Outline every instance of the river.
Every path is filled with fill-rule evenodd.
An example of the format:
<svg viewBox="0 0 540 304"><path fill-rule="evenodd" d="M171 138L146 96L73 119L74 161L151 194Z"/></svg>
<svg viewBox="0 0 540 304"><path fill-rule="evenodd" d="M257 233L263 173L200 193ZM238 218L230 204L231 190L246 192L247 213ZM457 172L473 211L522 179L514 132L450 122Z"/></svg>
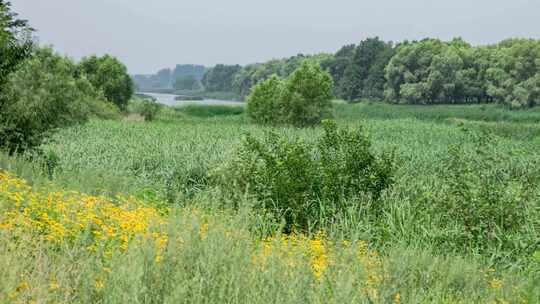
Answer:
<svg viewBox="0 0 540 304"><path fill-rule="evenodd" d="M153 97L158 102L170 106L198 105L224 105L239 106L243 106L244 104L243 102L235 101L221 100L213 99L209 99L189 101L183 101L175 100L175 97L179 95L157 93L141 92L137 93Z"/></svg>

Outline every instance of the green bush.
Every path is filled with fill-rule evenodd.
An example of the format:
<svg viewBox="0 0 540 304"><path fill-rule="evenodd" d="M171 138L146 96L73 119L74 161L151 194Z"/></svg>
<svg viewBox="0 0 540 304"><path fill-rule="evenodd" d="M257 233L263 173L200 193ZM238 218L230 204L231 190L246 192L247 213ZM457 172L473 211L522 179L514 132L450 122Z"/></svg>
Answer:
<svg viewBox="0 0 540 304"><path fill-rule="evenodd" d="M144 117L145 121L153 121L155 117L158 113L160 109L160 105L156 102L152 100L146 99L142 101L141 115Z"/></svg>
<svg viewBox="0 0 540 304"><path fill-rule="evenodd" d="M32 29L28 26L28 22L17 18L18 14L11 10L11 3L3 0L0 0L0 89L6 82L9 74L15 71L21 62L22 62L30 56L34 45L31 37ZM0 111L2 106L2 101L0 98Z"/></svg>
<svg viewBox="0 0 540 304"><path fill-rule="evenodd" d="M275 75L264 81L256 85L247 99L248 109L248 113L252 120L261 124L283 124L292 125L298 127L305 127L319 124L323 118L331 116L332 102L332 78L328 73L322 70L319 64L308 61L304 61L301 66L284 81L282 81Z"/></svg>
<svg viewBox="0 0 540 304"><path fill-rule="evenodd" d="M219 168L213 175L218 185L230 200L238 203L247 195L257 201L256 206L271 214L278 220L284 219L286 230L317 228L322 221L332 221L332 217L359 201L368 202L379 199L383 190L392 186L395 167L393 152L377 155L371 151L371 142L362 130L339 129L333 121L325 121L324 126L324 135L313 144L309 144L301 139L290 140L273 132L269 132L265 138L260 140L248 134L244 139L243 143L230 162Z"/></svg>
<svg viewBox="0 0 540 304"><path fill-rule="evenodd" d="M106 55L101 57L93 56L87 57L82 59L79 65L79 70L90 82L96 89L100 90L108 101L116 105L121 110L125 110L134 92L134 86L131 78L127 72L126 66L117 59L109 55Z"/></svg>
<svg viewBox="0 0 540 304"><path fill-rule="evenodd" d="M254 121L261 124L274 124L280 121L281 117L280 101L283 93L283 82L279 79L277 75L273 75L269 78L256 84L247 98L247 108L246 110L250 118Z"/></svg>
<svg viewBox="0 0 540 304"><path fill-rule="evenodd" d="M537 185L540 178L538 164L533 161L520 165L511 162L512 156L508 153L498 152L497 147L501 145L496 138L486 132L480 133L470 133L465 139L474 144L472 151L464 148L464 143L450 146L448 157L444 162L445 166L442 178L442 185L437 189L434 207L434 213L442 214L440 226L448 233L450 239L445 239L445 243L467 251L473 248L484 251L490 247L493 254L499 251L507 252L532 254L538 244L538 234L534 233L535 209Z"/></svg>
<svg viewBox="0 0 540 304"><path fill-rule="evenodd" d="M320 124L322 119L331 115L332 103L331 104L333 85L332 78L329 73L322 70L319 64L306 61L286 80L282 106L282 118L285 123L299 127L305 127Z"/></svg>
<svg viewBox="0 0 540 304"><path fill-rule="evenodd" d="M83 77L76 77L76 67L69 59L54 54L51 49L35 49L32 58L24 62L17 71L11 74L5 87L1 94L4 101L0 118L0 148L7 150L11 153L24 151L37 146L54 129L82 122L92 115L101 116L100 108L94 106L105 102L101 94Z"/></svg>
<svg viewBox="0 0 540 304"><path fill-rule="evenodd" d="M133 98L128 106L128 112L133 113L139 114L143 117L145 121L153 121L161 109L160 104L153 100L148 98Z"/></svg>

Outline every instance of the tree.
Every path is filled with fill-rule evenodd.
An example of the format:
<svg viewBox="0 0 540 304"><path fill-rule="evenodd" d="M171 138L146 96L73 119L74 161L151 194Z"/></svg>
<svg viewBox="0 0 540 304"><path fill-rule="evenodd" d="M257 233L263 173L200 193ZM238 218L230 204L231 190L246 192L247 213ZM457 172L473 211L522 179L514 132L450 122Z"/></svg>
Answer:
<svg viewBox="0 0 540 304"><path fill-rule="evenodd" d="M0 88L5 82L8 75L14 71L19 64L30 56L33 45L30 34L33 30L28 26L28 22L17 18L17 14L11 11L11 3L3 0L0 0Z"/></svg>
<svg viewBox="0 0 540 304"><path fill-rule="evenodd" d="M172 75L171 69L167 68L163 69L162 69L157 72L153 86L161 88L167 88L171 87L171 83Z"/></svg>
<svg viewBox="0 0 540 304"><path fill-rule="evenodd" d="M87 78L94 87L102 91L106 99L117 106L120 110L125 110L128 102L134 92L134 87L132 79L128 74L125 65L115 58L109 55L98 57L94 55L82 59L79 65L81 71Z"/></svg>
<svg viewBox="0 0 540 304"><path fill-rule="evenodd" d="M458 38L448 42L443 42L437 39L425 39L419 42L406 43L398 47L396 53L390 60L385 70L387 79L385 95L388 100L393 102L400 101L419 104L448 103L460 102L476 97L483 96L482 92L477 92L483 88L477 83L480 73L477 69L480 65L475 66L474 61L466 54L470 54L471 46ZM471 92L475 96L467 96L464 92ZM467 85L474 85L474 88L464 87Z"/></svg>
<svg viewBox="0 0 540 304"><path fill-rule="evenodd" d="M514 108L525 107L531 107L536 105L540 105L540 41L529 39L509 39L498 44L497 48L493 48L492 64L486 73L488 93L494 100L504 103Z"/></svg>
<svg viewBox="0 0 540 304"><path fill-rule="evenodd" d="M354 51L347 49L341 51L352 52L350 59L340 59L347 63L343 71L343 76L339 79L338 92L339 96L347 100L352 101L361 98L382 98L385 80L384 75L384 69L393 54L393 48L391 43L387 43L376 37L361 41Z"/></svg>
<svg viewBox="0 0 540 304"><path fill-rule="evenodd" d="M333 82L329 73L322 70L319 64L305 60L302 64L285 82L281 108L281 118L284 123L293 125L297 127L304 127L319 124L323 118L331 115L332 104L331 102L332 96Z"/></svg>
<svg viewBox="0 0 540 304"><path fill-rule="evenodd" d="M199 90L200 88L200 84L198 80L193 75L189 75L187 76L181 76L177 77L175 82L174 87L177 90Z"/></svg>
<svg viewBox="0 0 540 304"><path fill-rule="evenodd" d="M3 92L6 101L0 116L0 148L4 149L11 153L21 152L38 146L44 138L57 128L67 126L85 121L88 117L102 110L111 111L105 104L107 103L101 93L95 89L85 77L78 77L76 65L68 59L55 55L51 49L46 48L34 50L31 59L27 60L20 65L19 69L10 75Z"/></svg>
<svg viewBox="0 0 540 304"><path fill-rule="evenodd" d="M255 85L247 99L247 112L250 118L255 122L262 124L274 124L280 121L280 103L283 92L283 81L275 74L266 80L262 81Z"/></svg>
<svg viewBox="0 0 540 304"><path fill-rule="evenodd" d="M205 90L212 92L232 92L234 76L241 68L239 65L227 65L219 64L214 67L206 71L202 80Z"/></svg>
<svg viewBox="0 0 540 304"><path fill-rule="evenodd" d="M201 80L204 75L206 69L205 67L201 65L183 64L177 64L171 75L172 79L175 80L179 77L186 76L192 76L199 81Z"/></svg>

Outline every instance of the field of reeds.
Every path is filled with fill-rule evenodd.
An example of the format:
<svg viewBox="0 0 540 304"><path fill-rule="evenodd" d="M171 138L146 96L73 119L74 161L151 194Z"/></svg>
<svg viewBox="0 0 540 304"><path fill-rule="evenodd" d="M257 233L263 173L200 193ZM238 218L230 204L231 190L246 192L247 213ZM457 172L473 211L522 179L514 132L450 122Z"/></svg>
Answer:
<svg viewBox="0 0 540 304"><path fill-rule="evenodd" d="M153 121L127 120L96 120L58 132L35 153L19 157L0 155L0 303L407 303L539 303L540 299L540 129L540 111L510 111L492 106L409 106L361 103L335 105L336 135L343 130L361 130L370 152L377 157L387 152L393 155L391 179L377 197L352 192L333 201L325 197L310 198L309 209L321 211L304 225L279 218L293 208L298 200L277 199L281 190L305 199L319 178L294 180L278 164L302 154L318 165L323 127L300 129L263 127L251 124L240 107L192 106L162 109ZM236 172L250 167L237 164L246 159L246 137L257 139L279 138L271 150L278 165L256 170L265 173L267 184L281 187L263 188L264 196L237 185L246 176ZM301 217L302 207L294 214Z"/></svg>

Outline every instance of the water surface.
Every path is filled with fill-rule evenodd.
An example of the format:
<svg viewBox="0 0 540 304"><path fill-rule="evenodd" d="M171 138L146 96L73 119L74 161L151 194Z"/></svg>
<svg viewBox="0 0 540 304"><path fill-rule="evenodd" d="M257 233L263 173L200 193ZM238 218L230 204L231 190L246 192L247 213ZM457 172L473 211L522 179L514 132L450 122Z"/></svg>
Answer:
<svg viewBox="0 0 540 304"><path fill-rule="evenodd" d="M138 93L153 97L158 102L170 106L198 105L224 105L243 106L244 102L213 99L196 100L192 101L188 101L174 100L177 95L171 94L156 93L142 92Z"/></svg>

